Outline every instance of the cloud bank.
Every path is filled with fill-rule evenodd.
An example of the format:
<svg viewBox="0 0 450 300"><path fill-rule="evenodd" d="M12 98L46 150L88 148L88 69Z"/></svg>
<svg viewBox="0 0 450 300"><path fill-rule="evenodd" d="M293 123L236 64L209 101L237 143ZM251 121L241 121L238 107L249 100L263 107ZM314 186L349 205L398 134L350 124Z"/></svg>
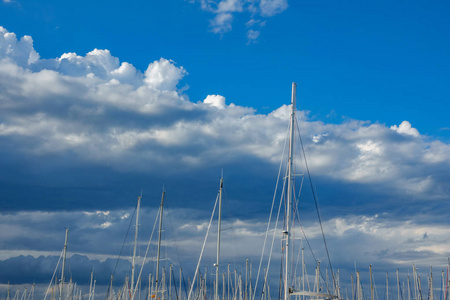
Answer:
<svg viewBox="0 0 450 300"><path fill-rule="evenodd" d="M68 52L55 59L42 59L33 47L33 39L27 35L19 39L14 34L1 27L0 42L0 142L2 146L2 164L20 164L24 159L37 164L48 158L47 169L62 164L67 168L83 165L103 167L122 172L139 171L154 174L166 174L174 170L201 170L211 166L238 165L250 161L273 166L278 164L285 141L289 107L284 105L266 115L257 114L255 109L227 103L224 96L211 94L202 101L192 102L179 86L187 72L183 67L168 59L161 58L149 64L148 68L143 72L111 55L110 51L96 49L83 56ZM391 193L413 199L444 199L448 197L448 169L450 165L450 145L422 135L407 121L389 127L383 124L351 120L338 124L329 124L308 119L308 113L301 111L298 115L310 165L315 175L350 184L381 186Z"/></svg>

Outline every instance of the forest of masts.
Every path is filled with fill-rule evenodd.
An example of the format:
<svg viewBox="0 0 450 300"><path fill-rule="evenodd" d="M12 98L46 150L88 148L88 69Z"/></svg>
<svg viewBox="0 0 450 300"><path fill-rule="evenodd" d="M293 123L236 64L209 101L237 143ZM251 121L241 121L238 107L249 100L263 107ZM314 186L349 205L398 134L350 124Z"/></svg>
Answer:
<svg viewBox="0 0 450 300"><path fill-rule="evenodd" d="M333 293L338 295L339 299L354 300L448 300L450 281L448 277L448 267L446 272L442 269L438 284L431 270L423 279L413 264L412 271L401 280L398 270L391 276L386 272L382 285L376 286L371 266L369 266L368 282L363 282L359 271L350 276L350 285L341 288L339 281L339 270L335 275L337 285L333 289ZM189 300L261 300L282 299L282 292L279 284L272 284L272 291L269 284L265 284L255 293L252 281L252 271L251 264L247 259L244 274L235 270L231 271L229 264L225 273L221 273L221 281L218 292L218 299L214 299L216 293L215 280L215 274L208 276L208 269L204 268L204 273L199 272L195 279L193 291ZM182 269L175 271L171 264L168 272L163 266L160 282L156 283L156 278L149 273L147 282L138 278L134 289L131 288L131 280L127 276L122 286L114 287L111 282L106 292L96 296L106 300L187 300L192 279L188 278L186 283L183 278ZM81 286L71 280L64 284L56 278L46 291L45 300L95 300L96 281L92 271L88 292L83 291ZM315 276L309 276L304 273L296 278L294 285L295 290L308 290L314 292L326 290L328 285L333 286L329 282L328 270L325 274L325 279L320 280L321 274L319 266L315 268ZM30 290L24 288L21 292L19 288L12 294L9 285L3 300L34 300L35 283ZM306 296L291 296L292 300L305 300Z"/></svg>

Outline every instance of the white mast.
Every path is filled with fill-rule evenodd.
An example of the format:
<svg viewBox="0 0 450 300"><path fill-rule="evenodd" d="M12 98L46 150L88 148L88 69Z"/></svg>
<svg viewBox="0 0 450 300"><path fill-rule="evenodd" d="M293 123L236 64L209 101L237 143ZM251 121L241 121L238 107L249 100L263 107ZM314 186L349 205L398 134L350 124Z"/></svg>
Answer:
<svg viewBox="0 0 450 300"><path fill-rule="evenodd" d="M284 290L284 300L289 300L290 294L289 288L290 274L290 255L289 248L290 240L291 218L291 211L293 188L293 170L294 148L295 121L296 95L296 83L292 83L291 109L290 124L290 137L289 148L288 169L288 173L287 202L286 225L286 229L284 232L286 241L285 248L285 267Z"/></svg>
<svg viewBox="0 0 450 300"><path fill-rule="evenodd" d="M219 300L218 291L219 293L219 270L220 250L220 246L221 226L221 214L222 200L223 180L223 173L220 180L219 199L218 222L218 226L217 247L217 251L216 262L214 265L216 268L216 273L215 294L215 300Z"/></svg>
<svg viewBox="0 0 450 300"><path fill-rule="evenodd" d="M163 189L162 196L160 207L159 233L158 242L157 257L156 274L156 278L155 276L156 282L155 281L156 287L156 291L155 293L157 299L158 297L158 287L159 281L158 283L159 277L159 270L160 256L161 236L162 232L162 228L163 208L165 194L165 191Z"/></svg>
<svg viewBox="0 0 450 300"><path fill-rule="evenodd" d="M137 203L136 216L135 232L134 247L132 261L132 265L131 284L132 294L134 294L134 289L135 289L134 285L135 261L136 251L137 245L139 218L139 213L141 196L139 196L138 199Z"/></svg>
<svg viewBox="0 0 450 300"><path fill-rule="evenodd" d="M63 292L64 279L65 265L67 248L68 240L68 235L69 229L67 228L66 230L64 247L63 254L63 259L61 275L61 280L60 291L59 300L63 299L62 298Z"/></svg>
<svg viewBox="0 0 450 300"><path fill-rule="evenodd" d="M89 290L89 295L88 300L91 300L92 296L92 292L93 276L93 271L91 271L90 285Z"/></svg>

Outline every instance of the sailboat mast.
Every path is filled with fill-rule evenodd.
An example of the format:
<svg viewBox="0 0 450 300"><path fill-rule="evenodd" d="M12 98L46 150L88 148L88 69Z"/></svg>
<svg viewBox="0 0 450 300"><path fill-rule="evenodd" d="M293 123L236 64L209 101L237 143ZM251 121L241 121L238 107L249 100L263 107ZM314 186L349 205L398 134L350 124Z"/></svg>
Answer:
<svg viewBox="0 0 450 300"><path fill-rule="evenodd" d="M132 261L132 268L131 281L131 285L132 295L134 292L134 288L135 290L134 283L135 264L135 260L137 245L138 232L139 220L139 213L141 196L139 196L137 202L136 215L135 234L134 243L134 247Z"/></svg>
<svg viewBox="0 0 450 300"><path fill-rule="evenodd" d="M159 233L158 242L157 256L156 275L156 298L158 298L157 294L158 292L159 269L160 257L161 236L162 232L162 228L163 208L165 194L165 191L163 189L160 207Z"/></svg>
<svg viewBox="0 0 450 300"><path fill-rule="evenodd" d="M290 138L289 147L288 170L287 205L286 222L286 226L285 237L286 241L285 248L285 270L284 293L284 299L288 300L290 295L289 287L290 275L290 257L289 246L290 242L291 218L291 212L293 189L293 170L294 148L295 121L296 95L296 90L297 84L292 82L291 110L290 123Z"/></svg>
<svg viewBox="0 0 450 300"><path fill-rule="evenodd" d="M67 227L65 235L65 240L63 254L63 259L61 275L61 280L60 291L59 300L63 299L62 298L63 292L64 279L65 265L67 249L68 239L68 234L69 230Z"/></svg>
<svg viewBox="0 0 450 300"><path fill-rule="evenodd" d="M222 201L223 181L223 175L222 175L220 180L219 199L218 221L218 225L217 246L217 254L215 266L216 268L216 274L215 295L215 300L219 300L218 291L219 293L219 270L220 250L220 246L221 226L221 215Z"/></svg>

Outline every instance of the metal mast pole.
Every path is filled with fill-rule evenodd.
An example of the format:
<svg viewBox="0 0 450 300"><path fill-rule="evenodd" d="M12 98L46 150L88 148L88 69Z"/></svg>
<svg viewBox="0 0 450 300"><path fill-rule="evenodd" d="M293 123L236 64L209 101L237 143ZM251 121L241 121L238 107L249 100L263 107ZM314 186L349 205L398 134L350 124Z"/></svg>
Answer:
<svg viewBox="0 0 450 300"><path fill-rule="evenodd" d="M386 272L386 300L389 300L389 290L388 286L389 286L388 276L388 272Z"/></svg>
<svg viewBox="0 0 450 300"><path fill-rule="evenodd" d="M179 299L176 300L182 300L182 269L180 265L180 278L179 276L180 283L179 288L180 292L179 295Z"/></svg>
<svg viewBox="0 0 450 300"><path fill-rule="evenodd" d="M372 265L369 265L370 277L370 282L371 296L371 300L374 300L374 289L373 285L372 272Z"/></svg>
<svg viewBox="0 0 450 300"><path fill-rule="evenodd" d="M219 270L220 250L220 246L221 226L221 212L222 202L223 182L223 173L220 180L219 196L219 200L218 221L218 225L217 246L217 253L215 266L216 268L216 274L215 295L215 300L219 300L218 291L219 293Z"/></svg>
<svg viewBox="0 0 450 300"><path fill-rule="evenodd" d="M434 300L433 287L433 280L432 271L432 267L430 267L430 285L429 289L430 293L429 299L432 300Z"/></svg>
<svg viewBox="0 0 450 300"><path fill-rule="evenodd" d="M134 247L132 261L132 265L131 284L131 289L133 295L134 293L134 288L135 290L134 283L135 264L135 260L137 244L139 220L139 213L141 196L139 196L138 199L137 203L136 216L135 232Z"/></svg>
<svg viewBox="0 0 450 300"><path fill-rule="evenodd" d="M290 126L290 140L289 147L288 170L288 176L287 199L286 228L285 233L284 231L286 241L285 248L285 267L284 296L284 300L289 300L290 293L289 289L290 273L290 254L289 249L290 237L291 209L293 189L293 168L294 144L295 122L296 95L296 83L292 83L291 107Z"/></svg>
<svg viewBox="0 0 450 300"><path fill-rule="evenodd" d="M162 232L162 228L163 208L165 194L165 191L163 189L162 196L160 207L160 213L159 232L158 243L157 256L156 275L156 289L155 296L157 300L158 298L158 290L159 270L160 256L161 236Z"/></svg>
<svg viewBox="0 0 450 300"><path fill-rule="evenodd" d="M89 288L89 296L88 300L91 300L92 296L92 292L93 276L93 271L91 271L90 287Z"/></svg>
<svg viewBox="0 0 450 300"><path fill-rule="evenodd" d="M64 279L65 265L67 249L68 239L68 235L69 229L67 228L66 230L64 247L63 254L63 259L61 275L61 280L60 291L59 300L63 299L62 298L63 292Z"/></svg>

